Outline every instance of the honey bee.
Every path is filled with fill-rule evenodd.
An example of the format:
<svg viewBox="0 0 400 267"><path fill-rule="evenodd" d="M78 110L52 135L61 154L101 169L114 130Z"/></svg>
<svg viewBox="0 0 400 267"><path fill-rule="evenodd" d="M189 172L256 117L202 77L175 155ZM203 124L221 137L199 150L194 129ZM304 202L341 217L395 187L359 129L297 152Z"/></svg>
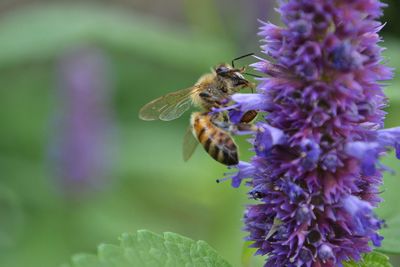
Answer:
<svg viewBox="0 0 400 267"><path fill-rule="evenodd" d="M230 134L231 125L226 115L221 113L212 113L213 108L219 108L224 107L229 103L231 95L244 88L249 88L253 89L256 85L244 78L245 67L239 68L234 68L234 61L253 54L249 54L233 60L231 65L225 63L217 66L209 73L205 74L191 87L173 92L155 99L142 107L139 113L139 118L146 121L157 120L170 121L178 118L193 105L202 109L202 112L196 112L191 115L190 125L185 135L183 143L183 157L185 161L189 160L199 142L203 147L212 158L221 163L228 166L238 164L238 155L237 146ZM241 123L247 123L253 120L257 115L256 111L251 111L244 114Z"/></svg>

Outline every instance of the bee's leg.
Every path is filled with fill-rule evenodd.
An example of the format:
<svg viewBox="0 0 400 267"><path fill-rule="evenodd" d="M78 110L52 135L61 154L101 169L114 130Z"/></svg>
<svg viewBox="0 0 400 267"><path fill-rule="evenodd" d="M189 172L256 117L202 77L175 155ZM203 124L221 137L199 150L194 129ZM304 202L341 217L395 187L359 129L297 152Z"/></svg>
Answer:
<svg viewBox="0 0 400 267"><path fill-rule="evenodd" d="M242 131L252 131L254 132L258 130L260 128L256 126L257 125L246 123L240 123L236 125L237 130Z"/></svg>
<svg viewBox="0 0 400 267"><path fill-rule="evenodd" d="M248 86L251 90L252 93L254 93L254 89L256 88L256 84L252 82L249 82ZM247 73L245 73L249 75L251 74Z"/></svg>
<svg viewBox="0 0 400 267"><path fill-rule="evenodd" d="M199 97L206 103L211 106L215 106L217 107L221 105L220 100L220 99L215 96L214 96L210 93L206 91L207 92L203 92L199 93Z"/></svg>
<svg viewBox="0 0 400 267"><path fill-rule="evenodd" d="M242 117L240 121L242 123L249 123L253 121L256 117L258 114L259 113L255 110L250 110L246 112L245 112Z"/></svg>
<svg viewBox="0 0 400 267"><path fill-rule="evenodd" d="M228 122L220 121L216 121L212 123L217 127L221 129L229 132L231 127L231 126Z"/></svg>
<svg viewBox="0 0 400 267"><path fill-rule="evenodd" d="M233 135L241 135L252 134L258 131L260 129L256 125L247 123L238 123L240 124L231 125L229 126L228 131Z"/></svg>
<svg viewBox="0 0 400 267"><path fill-rule="evenodd" d="M211 122L217 127L234 135L238 135L251 133L255 132L259 129L256 125L249 123L245 122L241 122L237 124L232 124L229 120L228 116L224 113L225 114L217 113L219 114L214 114L211 118Z"/></svg>
<svg viewBox="0 0 400 267"><path fill-rule="evenodd" d="M227 113L223 113L222 116L223 121L227 123L229 123L230 120L228 114Z"/></svg>
<svg viewBox="0 0 400 267"><path fill-rule="evenodd" d="M199 97L201 98L203 102L209 104L209 105L213 103L214 102L213 97L209 92L205 91L200 93L199 92Z"/></svg>
<svg viewBox="0 0 400 267"><path fill-rule="evenodd" d="M223 130L228 131L231 126L228 119L227 118L226 114L223 114L219 113L217 114L213 114L215 115L211 117L211 122L217 127Z"/></svg>

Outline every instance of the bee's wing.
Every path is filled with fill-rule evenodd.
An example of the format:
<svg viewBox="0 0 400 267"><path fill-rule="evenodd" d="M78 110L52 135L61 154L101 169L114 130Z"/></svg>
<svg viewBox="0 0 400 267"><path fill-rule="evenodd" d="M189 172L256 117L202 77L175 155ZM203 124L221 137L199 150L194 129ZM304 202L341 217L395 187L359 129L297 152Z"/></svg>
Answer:
<svg viewBox="0 0 400 267"><path fill-rule="evenodd" d="M194 136L192 132L192 125L190 125L187 129L184 137L183 144L183 157L184 161L188 161L194 152L199 142L197 140Z"/></svg>
<svg viewBox="0 0 400 267"><path fill-rule="evenodd" d="M179 117L187 110L188 110L192 103L190 96L198 89L195 87L191 87L189 88L183 89L160 97L150 102L140 109L139 118L147 121L159 119L166 121L174 120Z"/></svg>

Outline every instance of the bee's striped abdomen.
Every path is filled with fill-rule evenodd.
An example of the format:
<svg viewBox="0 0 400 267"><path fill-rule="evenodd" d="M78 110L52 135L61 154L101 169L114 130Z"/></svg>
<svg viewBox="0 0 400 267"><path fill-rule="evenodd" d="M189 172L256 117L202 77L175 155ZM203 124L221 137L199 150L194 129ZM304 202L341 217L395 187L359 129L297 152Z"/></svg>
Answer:
<svg viewBox="0 0 400 267"><path fill-rule="evenodd" d="M226 165L234 165L238 164L238 158L237 147L232 138L227 132L219 128L212 123L210 117L207 113L202 114L198 112L192 114L191 120L191 124L193 128L193 133L196 137L198 141L202 144L204 148L210 156L219 162Z"/></svg>

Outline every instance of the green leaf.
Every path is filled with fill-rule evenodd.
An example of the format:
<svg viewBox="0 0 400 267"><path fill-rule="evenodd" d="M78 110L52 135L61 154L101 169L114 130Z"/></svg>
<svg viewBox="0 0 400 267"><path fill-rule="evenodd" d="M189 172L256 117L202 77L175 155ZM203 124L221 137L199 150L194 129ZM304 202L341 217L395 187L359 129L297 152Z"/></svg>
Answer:
<svg viewBox="0 0 400 267"><path fill-rule="evenodd" d="M120 245L102 244L98 247L97 255L83 254L78 254L72 257L71 263L62 267L143 267L163 266L168 267L193 266L200 267L227 267L231 266L228 262L222 259L213 248L203 241L195 241L177 234L168 232L163 234L163 236L156 234L146 230L140 230L135 234L124 233L120 238Z"/></svg>
<svg viewBox="0 0 400 267"><path fill-rule="evenodd" d="M393 267L389 261L389 257L381 253L375 251L364 255L362 260L359 262L355 262L353 261L344 263L344 267Z"/></svg>

